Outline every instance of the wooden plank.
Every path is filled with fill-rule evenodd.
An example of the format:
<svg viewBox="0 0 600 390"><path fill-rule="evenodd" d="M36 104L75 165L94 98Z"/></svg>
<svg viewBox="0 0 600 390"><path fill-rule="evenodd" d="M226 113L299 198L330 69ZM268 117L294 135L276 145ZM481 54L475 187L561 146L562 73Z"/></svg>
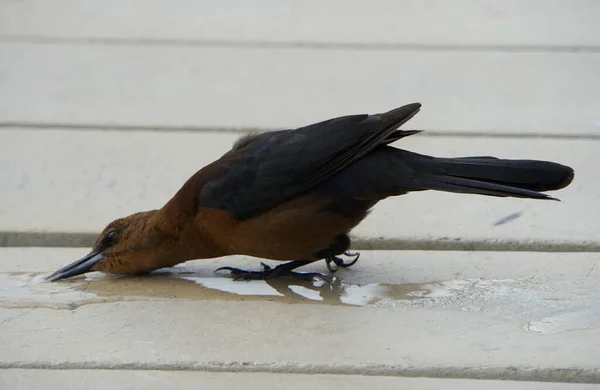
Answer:
<svg viewBox="0 0 600 390"><path fill-rule="evenodd" d="M345 0L110 0L99 2L84 2L76 0L31 0L27 1L5 1L0 3L0 37L36 37L91 38L209 41L333 43L333 44L448 45L575 47L600 45L600 3L593 0L453 0L377 0L373 1Z"/></svg>
<svg viewBox="0 0 600 390"><path fill-rule="evenodd" d="M176 48L161 47L9 44L0 44L0 123L80 124L140 126L187 126L209 128L276 128L298 126L336 116L364 112L377 112L415 101L425 104L422 113L411 122L411 126L450 132L572 135L600 135L600 118L597 107L600 96L600 54L538 53L472 53L404 51L373 52L356 50L330 51L312 49Z"/></svg>

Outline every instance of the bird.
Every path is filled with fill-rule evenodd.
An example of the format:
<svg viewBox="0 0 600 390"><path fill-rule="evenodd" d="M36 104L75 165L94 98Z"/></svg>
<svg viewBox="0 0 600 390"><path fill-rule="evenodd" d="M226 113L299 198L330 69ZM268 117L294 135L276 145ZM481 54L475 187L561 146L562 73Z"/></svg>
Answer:
<svg viewBox="0 0 600 390"><path fill-rule="evenodd" d="M246 270L230 267L218 268L237 280L265 280L286 276L309 280L323 274L297 272L296 268L324 259L330 272L355 264L359 254L350 252L351 242L349 233L366 218L376 204L386 198L427 190L498 197L527 198L541 200L558 200L543 192L562 189L572 182L575 173L571 167L550 161L504 159L488 156L448 158L433 157L394 147L392 143L421 132L421 130L399 130L402 126L421 110L421 103L411 103L384 113L347 115L296 128L243 135L218 159L200 169L159 209L140 212L110 222L98 236L89 254L49 275L46 280L57 281L94 271L112 274L135 275L144 274L191 260L217 258L230 255L242 255L284 262L274 267L263 264L261 270Z"/></svg>

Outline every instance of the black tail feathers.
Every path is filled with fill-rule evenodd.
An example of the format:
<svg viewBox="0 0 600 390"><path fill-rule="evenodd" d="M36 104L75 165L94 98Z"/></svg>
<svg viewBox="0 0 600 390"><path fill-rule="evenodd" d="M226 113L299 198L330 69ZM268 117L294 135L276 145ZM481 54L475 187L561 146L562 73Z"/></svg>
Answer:
<svg viewBox="0 0 600 390"><path fill-rule="evenodd" d="M419 189L427 189L451 192L487 195L492 196L543 199L556 199L540 192L557 190L568 186L574 178L574 172L572 168L553 162L530 160L511 160L488 157L438 158L418 155L414 166L416 175L413 184Z"/></svg>

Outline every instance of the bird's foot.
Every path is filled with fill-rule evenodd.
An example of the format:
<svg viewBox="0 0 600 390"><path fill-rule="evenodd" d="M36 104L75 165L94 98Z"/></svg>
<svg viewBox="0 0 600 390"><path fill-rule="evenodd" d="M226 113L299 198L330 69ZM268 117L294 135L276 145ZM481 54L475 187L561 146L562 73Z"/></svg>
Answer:
<svg viewBox="0 0 600 390"><path fill-rule="evenodd" d="M357 252L353 253L349 252L344 252L343 254L344 256L353 257L349 262L345 262L342 258L337 256L329 257L325 259L328 270L333 273L337 271L339 267L348 268L355 264L358 260L361 254ZM332 267L332 263L336 265Z"/></svg>
<svg viewBox="0 0 600 390"><path fill-rule="evenodd" d="M313 281L316 279L320 279L327 281L326 276L320 273L314 272L301 273L299 272L294 272L293 269L311 263L303 260L299 260L282 264L273 268L262 262L263 271L250 271L232 267L224 267L218 268L215 272L224 271L222 270L230 271L230 276L235 280L267 280L279 277L290 277L306 281Z"/></svg>

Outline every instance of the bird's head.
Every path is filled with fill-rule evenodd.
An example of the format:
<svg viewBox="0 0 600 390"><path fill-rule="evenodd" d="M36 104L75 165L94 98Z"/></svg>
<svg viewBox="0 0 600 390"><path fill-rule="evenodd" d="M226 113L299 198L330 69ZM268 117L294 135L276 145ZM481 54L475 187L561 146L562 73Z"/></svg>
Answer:
<svg viewBox="0 0 600 390"><path fill-rule="evenodd" d="M51 281L55 281L94 271L118 274L139 274L146 273L166 265L164 258L169 255L165 249L172 240L159 225L155 219L157 210L135 213L127 217L118 219L108 224L96 240L90 253L82 258L60 269L46 278Z"/></svg>

